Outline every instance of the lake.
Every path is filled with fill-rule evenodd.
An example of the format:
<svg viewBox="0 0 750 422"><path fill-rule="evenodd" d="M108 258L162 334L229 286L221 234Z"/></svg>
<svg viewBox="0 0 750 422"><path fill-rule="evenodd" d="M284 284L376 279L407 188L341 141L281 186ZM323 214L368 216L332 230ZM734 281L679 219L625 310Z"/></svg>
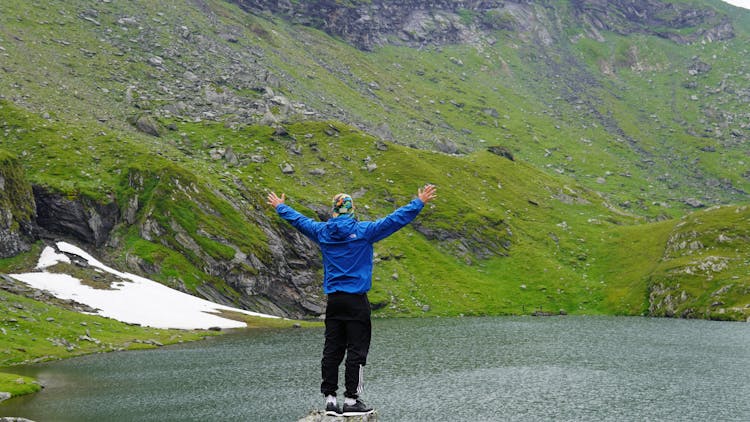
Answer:
<svg viewBox="0 0 750 422"><path fill-rule="evenodd" d="M372 348L365 372L364 402L376 408L382 421L750 421L750 324L741 323L645 318L567 316L563 317L495 317L374 320ZM0 415L27 417L39 422L92 421L295 421L314 409L323 409L323 399L319 392L319 365L323 339L323 328L242 331L199 342L165 347L155 350L101 354L20 368L11 371L37 377L47 386L41 393L0 403Z"/></svg>

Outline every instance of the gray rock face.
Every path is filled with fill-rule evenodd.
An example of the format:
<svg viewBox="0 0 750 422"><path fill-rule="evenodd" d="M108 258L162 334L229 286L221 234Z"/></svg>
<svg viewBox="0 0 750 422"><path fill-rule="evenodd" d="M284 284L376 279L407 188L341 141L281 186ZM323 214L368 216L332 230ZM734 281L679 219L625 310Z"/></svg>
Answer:
<svg viewBox="0 0 750 422"><path fill-rule="evenodd" d="M487 148L489 152L508 159L511 161L515 161L512 152L507 147L501 146L492 146Z"/></svg>
<svg viewBox="0 0 750 422"><path fill-rule="evenodd" d="M466 10L474 11L479 14L502 8L505 2L497 0L482 1L472 0L435 0L431 1L411 0L397 2L384 0L376 0L352 5L345 2L328 2L318 1L290 3L284 0L262 0L258 1L234 0L244 9L255 13L270 11L287 17L297 23L318 27L332 34L340 36L361 49L369 50L397 39L408 45L417 45L425 43L444 44L470 40L475 37L475 29L467 25L457 12ZM491 21L481 21L481 25L492 26Z"/></svg>
<svg viewBox="0 0 750 422"><path fill-rule="evenodd" d="M272 301L278 307L282 308L284 312L280 314L296 318L321 315L324 311L325 303L318 272L322 265L319 249L311 241L284 222L277 230L269 226L261 225L267 237L269 249L273 258L264 264L258 263L259 271L257 275L238 280L237 284L245 295L250 298Z"/></svg>
<svg viewBox="0 0 750 422"><path fill-rule="evenodd" d="M0 209L0 258L7 258L29 250L31 238L31 226L25 224L19 227L11 210L7 209Z"/></svg>
<svg viewBox="0 0 750 422"><path fill-rule="evenodd" d="M234 217L244 219L246 224L252 224L262 231L263 245L256 249L238 246L236 237L208 225L198 224L198 229L186 227L184 221L174 218L157 218L153 199L134 200L124 198L124 224L134 225L143 239L169 248L186 257L194 267L212 278L223 280L226 284L220 288L208 282L197 287L197 294L214 302L280 316L293 318L316 317L323 312L324 304L319 273L321 266L320 252L314 244L274 214L269 215L264 208L250 207L211 189L186 175L164 170L155 172L147 171L133 171L128 176L129 185L135 191L131 198L142 197L148 198L179 197L187 192L190 201L195 205L194 218L200 220L204 218L215 219L218 214L214 204L222 201L242 214ZM147 276L163 272L167 263L160 260L143 259L131 253L126 258L127 270ZM218 255L207 249L200 239L208 239L233 249L234 253ZM142 193L156 180L160 181L149 196ZM187 291L179 274L173 286ZM242 183L234 181L249 199L252 195ZM85 219L79 211L77 228L83 230ZM113 238L107 244L119 244L118 239ZM228 214L218 219L225 222Z"/></svg>
<svg viewBox="0 0 750 422"><path fill-rule="evenodd" d="M366 50L399 40L407 45L442 44L472 41L483 35L484 30L504 29L526 32L546 46L554 40L541 22L553 21L544 9L538 8L534 3L520 0L511 1L489 0L406 0L402 1L376 0L365 2L314 1L292 2L285 0L233 0L236 4L253 13L270 12L284 16L296 23L313 26L344 39L361 49ZM733 26L711 9L698 8L685 4L661 2L657 0L571 1L575 16L593 32L607 30L625 34L644 33L665 37L680 43L690 43L702 38L713 40L734 38ZM676 31L656 32L655 28L679 29L699 26L703 28L688 35L678 35ZM475 19L468 21L463 18L467 12L475 14Z"/></svg>
<svg viewBox="0 0 750 422"><path fill-rule="evenodd" d="M699 200L695 198L689 198L684 200L684 203L694 208L701 208L705 206L702 201Z"/></svg>
<svg viewBox="0 0 750 422"><path fill-rule="evenodd" d="M712 9L706 8L697 8L688 4L670 3L653 0L593 0L589 1L576 1L572 2L576 14L581 21L588 24L594 30L606 30L624 34L643 33L667 38L675 42L684 44L697 41L702 38L707 38L712 40L729 39L734 37L733 27ZM664 28L679 29L690 28L704 26L705 28L686 35L680 35L673 31L660 31L655 28Z"/></svg>
<svg viewBox="0 0 750 422"><path fill-rule="evenodd" d="M120 218L119 207L113 202L103 205L85 198L71 200L58 193L51 192L40 186L33 186L34 197L37 207L37 218L36 222L40 228L54 234L73 237L85 243L100 247L108 240L110 232Z"/></svg>
<svg viewBox="0 0 750 422"><path fill-rule="evenodd" d="M33 225L33 221L35 214L35 203L30 184L26 181L22 171L20 165L11 159L0 163L0 258L7 258L29 250L35 236Z"/></svg>
<svg viewBox="0 0 750 422"><path fill-rule="evenodd" d="M135 123L136 129L142 132L155 137L161 137L159 125L151 118L147 116L142 116L137 119Z"/></svg>

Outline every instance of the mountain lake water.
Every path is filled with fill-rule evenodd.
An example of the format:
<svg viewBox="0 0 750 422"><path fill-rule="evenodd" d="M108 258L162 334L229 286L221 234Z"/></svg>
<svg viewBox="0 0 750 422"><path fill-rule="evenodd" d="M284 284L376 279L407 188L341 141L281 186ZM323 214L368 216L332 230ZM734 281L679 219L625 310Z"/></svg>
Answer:
<svg viewBox="0 0 750 422"><path fill-rule="evenodd" d="M364 401L378 409L379 421L750 421L750 324L689 320L612 317L566 317L495 317L374 320L371 351L365 371ZM154 350L101 354L23 367L11 367L8 371L37 377L46 387L42 392L0 403L0 415L24 417L40 422L91 421L296 421L312 410L323 408L323 396L318 394L323 328L276 330L244 330L198 342L169 346Z"/></svg>

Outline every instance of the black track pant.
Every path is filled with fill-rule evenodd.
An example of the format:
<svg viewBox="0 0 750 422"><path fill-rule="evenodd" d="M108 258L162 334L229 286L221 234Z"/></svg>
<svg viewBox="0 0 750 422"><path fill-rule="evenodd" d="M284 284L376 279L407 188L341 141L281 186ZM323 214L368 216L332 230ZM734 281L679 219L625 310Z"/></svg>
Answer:
<svg viewBox="0 0 750 422"><path fill-rule="evenodd" d="M345 372L345 397L356 398L361 394L363 385L363 368L366 364L371 338L370 304L366 294L353 294L336 292L328 295L325 324L325 342L321 364L322 374L321 392L325 395L335 395L338 388L338 379L339 367L346 353Z"/></svg>

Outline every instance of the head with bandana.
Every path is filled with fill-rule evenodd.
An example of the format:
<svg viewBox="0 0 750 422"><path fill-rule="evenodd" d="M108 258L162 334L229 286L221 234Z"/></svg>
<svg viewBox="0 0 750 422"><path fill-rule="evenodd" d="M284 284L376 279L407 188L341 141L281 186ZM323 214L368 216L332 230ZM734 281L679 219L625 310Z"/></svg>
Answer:
<svg viewBox="0 0 750 422"><path fill-rule="evenodd" d="M339 193L333 197L332 208L332 213L333 217L337 217L341 215L347 214L353 217L354 209L353 202L351 196L343 193Z"/></svg>

